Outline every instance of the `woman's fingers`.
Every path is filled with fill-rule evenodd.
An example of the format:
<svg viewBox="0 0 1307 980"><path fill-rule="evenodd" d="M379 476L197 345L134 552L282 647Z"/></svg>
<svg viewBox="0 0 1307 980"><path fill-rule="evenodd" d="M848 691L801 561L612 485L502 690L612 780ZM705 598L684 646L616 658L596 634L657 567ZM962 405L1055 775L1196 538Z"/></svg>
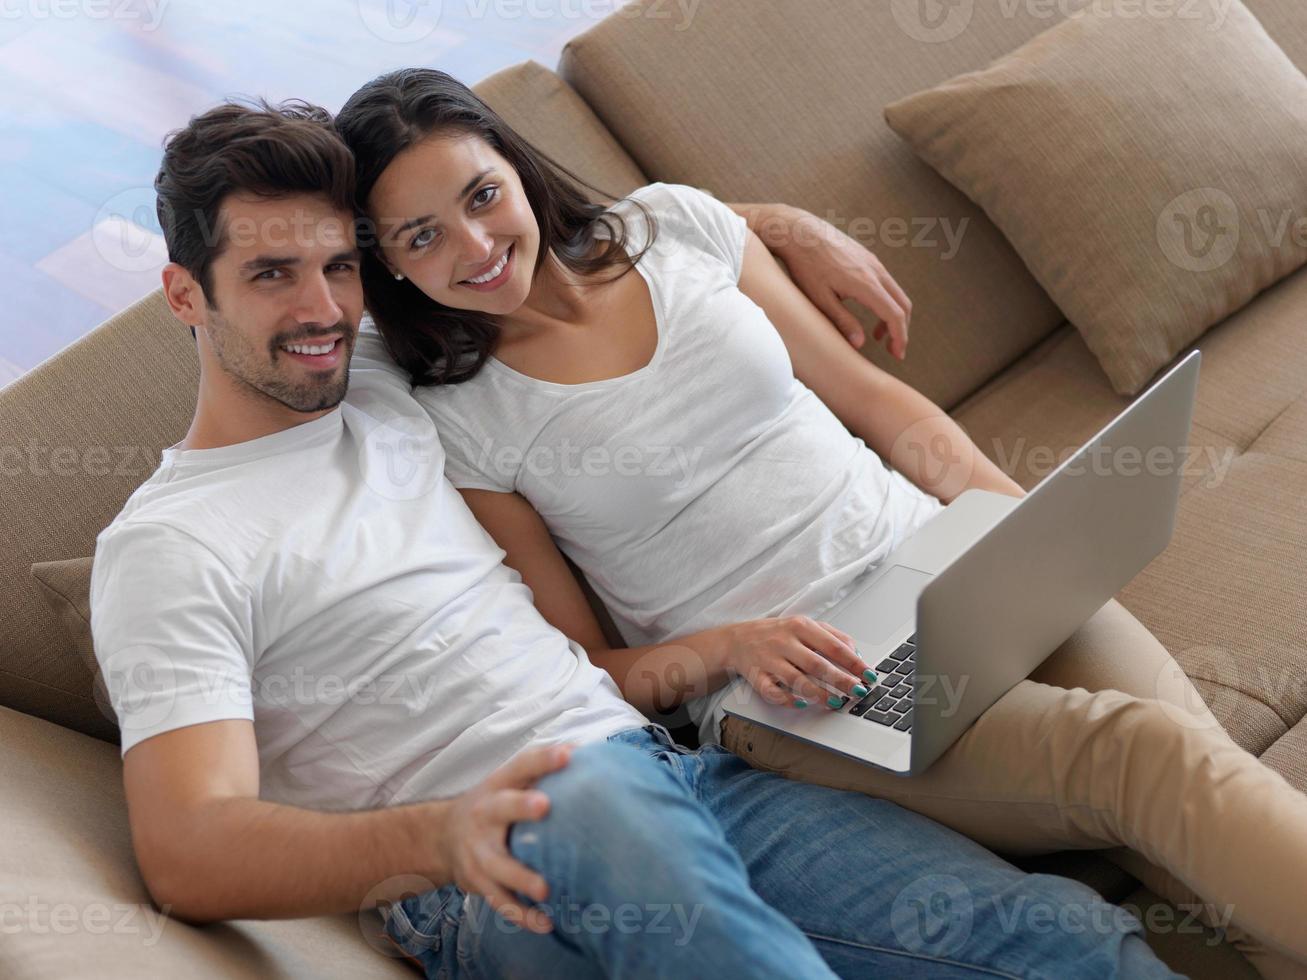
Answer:
<svg viewBox="0 0 1307 980"><path fill-rule="evenodd" d="M774 674L760 672L755 676L749 679L751 684L764 700L773 705L782 705L793 702L795 696L784 686L780 682Z"/></svg>
<svg viewBox="0 0 1307 980"><path fill-rule="evenodd" d="M833 680L846 691L852 684L863 683L864 673L870 666L858 655L853 639L846 634L837 635L824 625L800 616L795 625L795 636L804 646L818 654L837 669L836 678L847 678L848 684Z"/></svg>

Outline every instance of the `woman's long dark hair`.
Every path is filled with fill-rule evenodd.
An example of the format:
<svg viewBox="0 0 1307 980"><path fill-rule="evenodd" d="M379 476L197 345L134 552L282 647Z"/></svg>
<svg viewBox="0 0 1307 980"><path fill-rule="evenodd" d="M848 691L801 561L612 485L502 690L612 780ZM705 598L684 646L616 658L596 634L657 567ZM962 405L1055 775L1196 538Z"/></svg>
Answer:
<svg viewBox="0 0 1307 980"><path fill-rule="evenodd" d="M368 308L392 356L419 385L450 384L468 380L478 372L497 345L501 331L493 315L450 308L432 300L408 280L396 281L381 261L375 226L366 218L366 203L380 176L398 155L431 135L475 135L483 139L515 168L540 229L540 248L532 275L538 273L551 248L562 264L578 274L591 275L617 265L627 266L614 279L628 272L652 245L658 229L651 209L638 201L651 230L644 248L629 260L626 251L627 228L620 216L588 200L575 186L581 185L612 201L614 196L592 186L528 143L467 87L447 73L431 69L403 69L379 77L356 91L336 117L337 130L356 156L357 209L361 217L359 239L364 251L361 274ZM609 244L598 256L589 257L600 220L609 229Z"/></svg>

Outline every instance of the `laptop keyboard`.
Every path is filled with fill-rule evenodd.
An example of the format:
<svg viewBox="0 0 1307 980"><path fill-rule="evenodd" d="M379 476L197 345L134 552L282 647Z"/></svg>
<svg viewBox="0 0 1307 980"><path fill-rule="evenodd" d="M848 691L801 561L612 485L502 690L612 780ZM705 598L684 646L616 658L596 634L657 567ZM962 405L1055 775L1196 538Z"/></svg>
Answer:
<svg viewBox="0 0 1307 980"><path fill-rule="evenodd" d="M874 667L879 677L877 683L869 693L848 710L850 714L899 731L910 732L912 727L913 674L916 666L915 633Z"/></svg>

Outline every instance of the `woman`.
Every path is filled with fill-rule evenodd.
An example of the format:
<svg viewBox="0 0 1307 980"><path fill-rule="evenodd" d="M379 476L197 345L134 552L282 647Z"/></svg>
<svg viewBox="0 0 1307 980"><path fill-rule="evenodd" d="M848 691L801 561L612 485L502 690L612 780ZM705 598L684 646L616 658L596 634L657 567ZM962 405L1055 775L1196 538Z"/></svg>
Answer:
<svg viewBox="0 0 1307 980"><path fill-rule="evenodd" d="M893 799L1008 853L1126 845L1180 880L1152 875L1173 894L1233 906L1233 921L1272 949L1307 963L1307 939L1290 890L1307 877L1307 799L1230 741L1158 643L1147 666L1094 664L1078 647L1096 632L1139 628L1112 602L1035 675L1000 700L924 776L901 779L721 716L715 709L728 683L748 683L770 701L821 711L831 689L858 696L875 676L840 630L814 620L944 504L880 461L910 424L924 445L941 434L964 463L965 483L1021 494L936 407L851 351L788 279L740 218L709 195L681 185L653 184L608 207L588 204L562 170L520 138L470 91L444 73L412 69L378 79L352 96L336 123L357 157L360 206L372 221L363 275L369 309L392 354L413 375L447 452L447 474L532 590L542 614L611 672L628 700L650 713L689 699L704 732L761 767ZM558 549L576 561L612 613L631 649L611 649ZM1292 962L1267 954L1262 969L1293 970ZM956 471L943 498L960 493ZM1152 871L1131 854L1131 871Z"/></svg>

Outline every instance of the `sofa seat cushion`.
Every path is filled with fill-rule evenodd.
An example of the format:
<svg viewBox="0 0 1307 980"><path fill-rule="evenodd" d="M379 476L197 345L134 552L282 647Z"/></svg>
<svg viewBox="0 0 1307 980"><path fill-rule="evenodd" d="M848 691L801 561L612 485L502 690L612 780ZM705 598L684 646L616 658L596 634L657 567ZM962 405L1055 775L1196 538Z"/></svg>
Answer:
<svg viewBox="0 0 1307 980"><path fill-rule="evenodd" d="M374 911L351 915L282 921L240 921L196 927L162 916L152 904L133 858L117 748L105 742L5 708L0 708L0 786L0 823L5 837L0 853L0 920L5 927L0 949L0 976L40 980L79 980L91 973L104 980L181 976L246 978L413 977L415 972L402 960L382 953L377 935L379 915Z"/></svg>

